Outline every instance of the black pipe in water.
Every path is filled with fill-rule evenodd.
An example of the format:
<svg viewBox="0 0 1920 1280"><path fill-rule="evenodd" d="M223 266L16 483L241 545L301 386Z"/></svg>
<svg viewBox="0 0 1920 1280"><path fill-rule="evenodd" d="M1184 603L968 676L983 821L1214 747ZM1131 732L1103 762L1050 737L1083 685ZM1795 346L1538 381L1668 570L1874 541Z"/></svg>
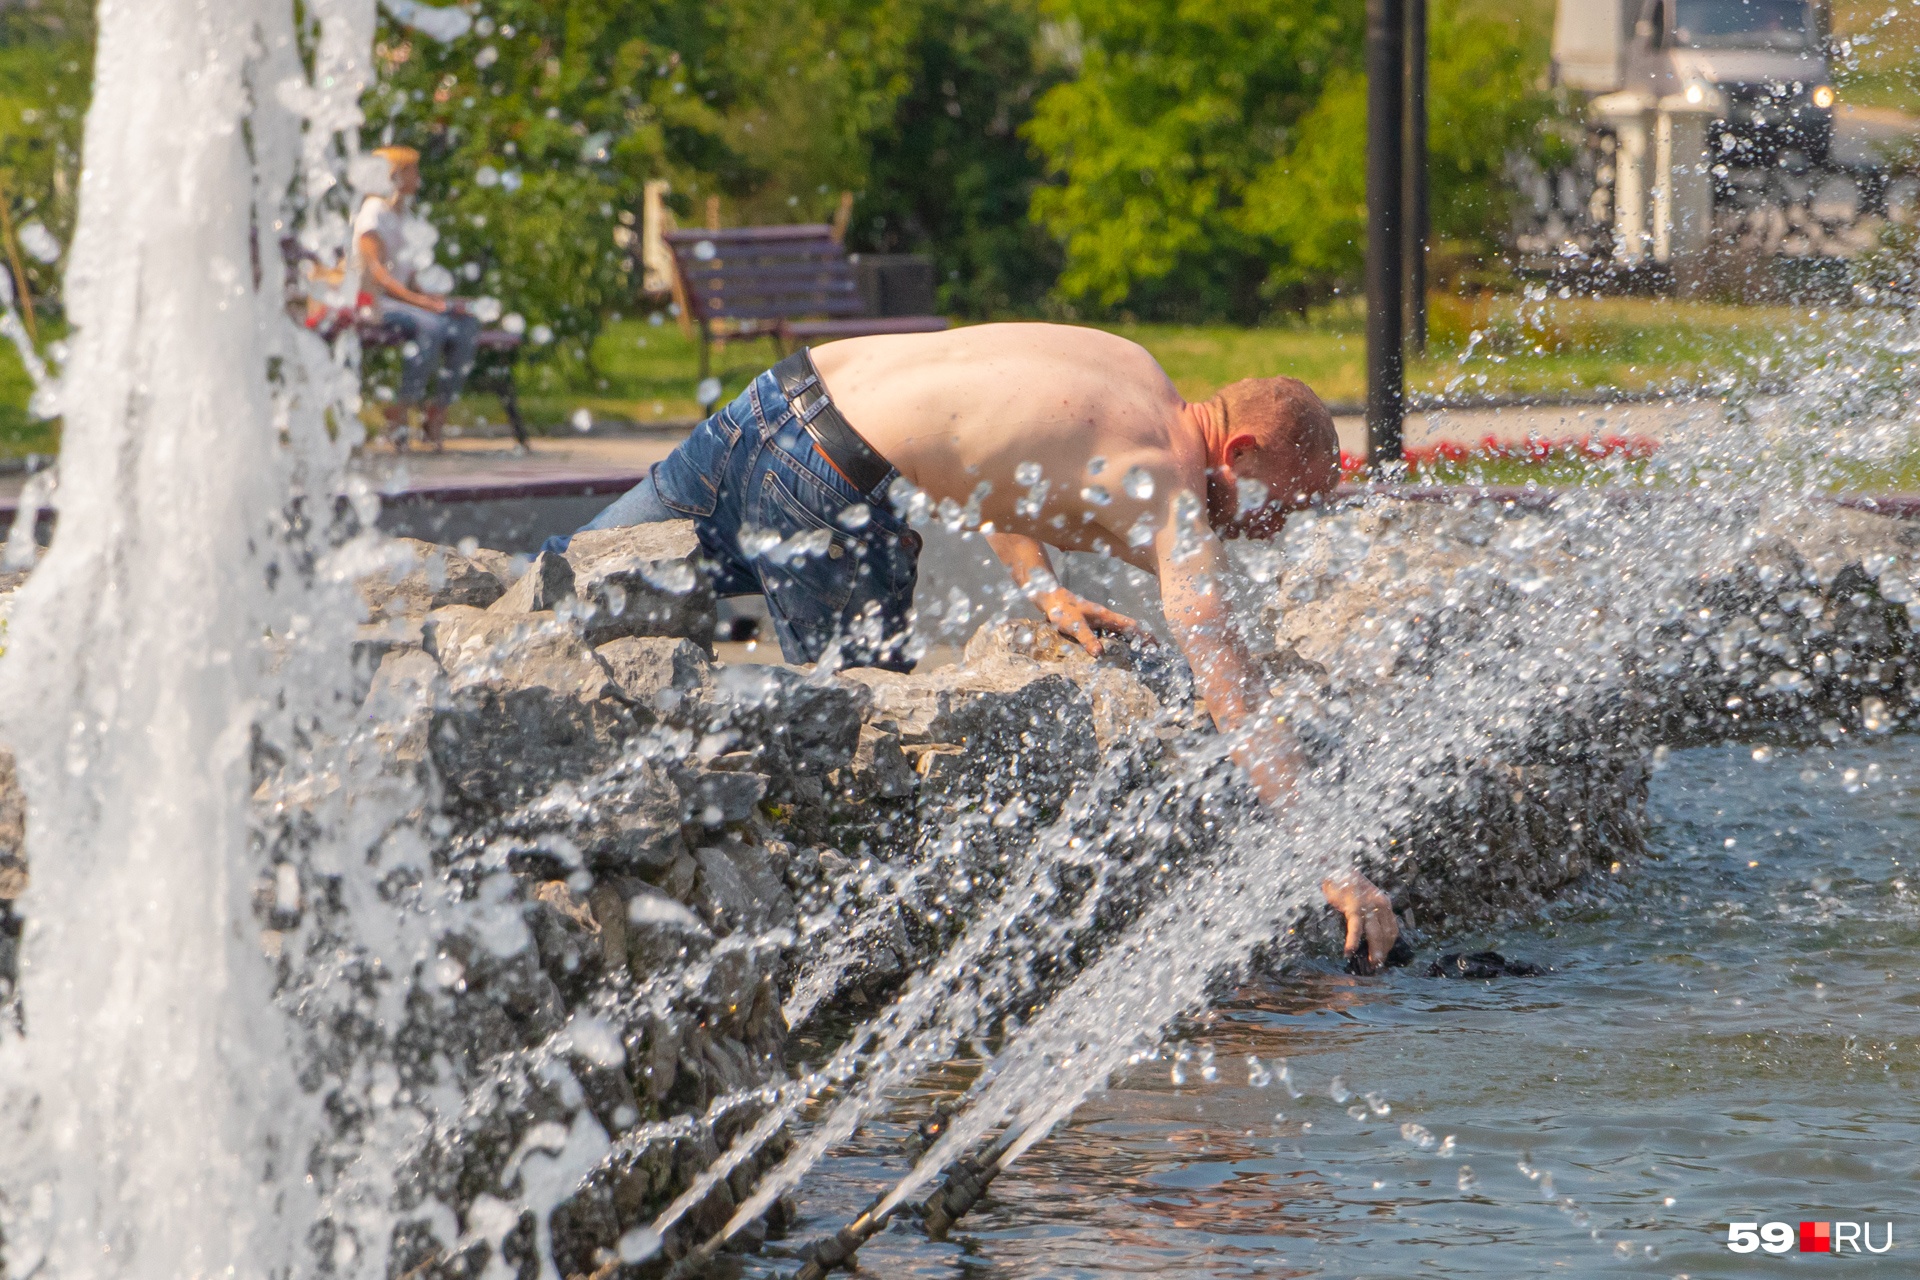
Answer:
<svg viewBox="0 0 1920 1280"><path fill-rule="evenodd" d="M1404 211L1402 142L1405 129L1406 0L1367 0L1366 65L1368 84L1368 146L1366 179L1368 219L1365 274L1368 379L1366 416L1369 468L1377 475L1387 468L1397 468L1403 457L1404 373L1403 264L1402 224Z"/></svg>

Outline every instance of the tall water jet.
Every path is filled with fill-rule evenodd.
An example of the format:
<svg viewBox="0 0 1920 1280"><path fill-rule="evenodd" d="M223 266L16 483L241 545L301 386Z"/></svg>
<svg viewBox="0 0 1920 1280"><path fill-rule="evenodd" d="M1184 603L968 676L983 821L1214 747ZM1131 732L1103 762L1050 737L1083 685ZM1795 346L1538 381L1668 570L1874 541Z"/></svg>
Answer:
<svg viewBox="0 0 1920 1280"><path fill-rule="evenodd" d="M335 491L345 447L324 429L325 353L287 320L277 264L301 152L301 108L355 103L352 48L371 39L372 0L305 5L306 30L286 0L107 0L98 11L97 79L86 131L79 223L65 281L74 338L56 393L64 425L58 538L18 600L3 666L5 731L29 797L31 884L21 986L26 1036L0 1031L7 1183L1 1194L8 1274L62 1276L283 1274L306 1225L304 1105L251 909L256 874L247 813L256 726L288 710L265 636L294 642L315 631L308 585L289 551L286 511L296 483L321 496ZM300 43L322 62L322 93L308 88ZM310 163L332 147L325 129L307 147Z"/></svg>

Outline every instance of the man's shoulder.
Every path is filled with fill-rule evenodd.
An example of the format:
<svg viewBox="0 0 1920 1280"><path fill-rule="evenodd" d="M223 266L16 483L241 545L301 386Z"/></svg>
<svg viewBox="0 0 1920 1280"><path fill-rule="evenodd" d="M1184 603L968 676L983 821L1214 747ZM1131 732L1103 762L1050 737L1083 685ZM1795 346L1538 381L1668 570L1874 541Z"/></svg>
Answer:
<svg viewBox="0 0 1920 1280"><path fill-rule="evenodd" d="M376 194L365 196L354 218L354 230L357 235L377 230L382 223L393 215L392 203L388 198Z"/></svg>

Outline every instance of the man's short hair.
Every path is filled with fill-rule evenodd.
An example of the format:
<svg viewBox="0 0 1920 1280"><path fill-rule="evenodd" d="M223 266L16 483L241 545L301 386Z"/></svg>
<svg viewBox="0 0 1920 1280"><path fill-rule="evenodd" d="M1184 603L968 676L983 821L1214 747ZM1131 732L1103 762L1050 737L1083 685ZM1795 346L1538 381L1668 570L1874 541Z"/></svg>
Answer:
<svg viewBox="0 0 1920 1280"><path fill-rule="evenodd" d="M407 166L418 166L420 161L420 153L416 148L400 145L393 145L374 149L371 153L384 159L392 170L396 171Z"/></svg>
<svg viewBox="0 0 1920 1280"><path fill-rule="evenodd" d="M1244 432L1253 436L1261 449L1294 454L1304 459L1320 455L1338 455L1339 443L1331 413L1315 392L1300 380L1289 377L1246 378L1226 386L1218 395L1226 437Z"/></svg>

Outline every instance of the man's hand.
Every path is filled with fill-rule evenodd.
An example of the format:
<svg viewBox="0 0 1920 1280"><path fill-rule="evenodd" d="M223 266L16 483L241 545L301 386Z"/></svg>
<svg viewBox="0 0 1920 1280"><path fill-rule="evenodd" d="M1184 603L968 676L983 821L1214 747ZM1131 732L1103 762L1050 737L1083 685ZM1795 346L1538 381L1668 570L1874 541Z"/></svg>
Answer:
<svg viewBox="0 0 1920 1280"><path fill-rule="evenodd" d="M1097 633L1152 639L1152 633L1135 620L1087 600L1063 587L1034 596L1034 601L1060 633L1077 642L1091 655L1099 657L1103 647Z"/></svg>
<svg viewBox="0 0 1920 1280"><path fill-rule="evenodd" d="M1347 925L1344 951L1351 958L1365 946L1365 963L1355 966L1358 972L1371 973L1383 968L1401 930L1388 896L1358 872L1350 872L1343 875L1324 879L1321 886L1327 901L1344 915Z"/></svg>

